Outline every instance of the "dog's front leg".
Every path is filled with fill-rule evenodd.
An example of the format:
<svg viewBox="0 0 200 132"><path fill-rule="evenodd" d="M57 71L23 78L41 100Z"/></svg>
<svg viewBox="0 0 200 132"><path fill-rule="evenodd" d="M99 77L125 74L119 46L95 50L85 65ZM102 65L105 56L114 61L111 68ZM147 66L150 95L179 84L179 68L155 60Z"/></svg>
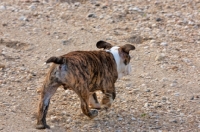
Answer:
<svg viewBox="0 0 200 132"><path fill-rule="evenodd" d="M90 95L89 99L89 103L91 107L91 108L96 109L101 109L101 107L98 101L96 93L92 93L94 94Z"/></svg>
<svg viewBox="0 0 200 132"><path fill-rule="evenodd" d="M90 96L89 93L90 92L83 91L82 92L81 91L79 95L81 102L81 108L83 113L87 116L92 119L93 118L97 116L98 115L98 111L94 109L95 110L90 110L89 107L89 103L88 105L89 99L90 97L88 96Z"/></svg>
<svg viewBox="0 0 200 132"><path fill-rule="evenodd" d="M115 87L110 88L109 90L103 91L104 95L102 99L101 105L102 103L101 108L107 110L111 105L116 96Z"/></svg>

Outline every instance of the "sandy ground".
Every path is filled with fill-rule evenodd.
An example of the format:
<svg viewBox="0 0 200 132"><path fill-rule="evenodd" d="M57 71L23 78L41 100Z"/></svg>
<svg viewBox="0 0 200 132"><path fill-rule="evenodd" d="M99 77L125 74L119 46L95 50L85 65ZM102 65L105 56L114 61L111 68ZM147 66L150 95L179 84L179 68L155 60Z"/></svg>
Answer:
<svg viewBox="0 0 200 132"><path fill-rule="evenodd" d="M0 131L5 132L67 132L91 132L95 131L104 132L170 132L196 132L200 131L200 0L164 0L160 1L152 0L113 0L109 2L94 0L87 1L83 0L68 2L63 0L59 1L43 1L31 0L27 1L7 0L0 0L0 110ZM92 120L83 115L80 108L80 102L76 95L71 91L59 88L51 100L47 121L51 128L46 130L37 130L33 127L36 123L36 113L39 95L37 91L41 86L50 65L44 63L50 56L58 56L76 50L97 50L95 43L100 40L108 41L114 45L121 45L129 43L135 45L136 50L131 52L131 56L132 74L117 81L116 85L117 95L116 99L108 112L100 111L98 117ZM100 97L102 93L98 93Z"/></svg>

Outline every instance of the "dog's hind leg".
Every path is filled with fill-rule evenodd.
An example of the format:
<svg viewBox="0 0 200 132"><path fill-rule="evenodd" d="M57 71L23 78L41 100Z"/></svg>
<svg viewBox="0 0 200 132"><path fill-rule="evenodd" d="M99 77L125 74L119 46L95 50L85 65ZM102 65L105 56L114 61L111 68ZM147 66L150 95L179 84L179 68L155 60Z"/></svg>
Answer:
<svg viewBox="0 0 200 132"><path fill-rule="evenodd" d="M58 80L58 79L55 75L56 71L55 67L52 67L52 68L48 74L48 75L45 80L45 81L41 90L41 94L40 99L38 110L37 121L36 128L38 129L42 129L49 128L49 127L46 123L46 117L50 101L50 99L55 93L57 89L61 84Z"/></svg>
<svg viewBox="0 0 200 132"><path fill-rule="evenodd" d="M103 91L104 95L102 99L101 106L101 108L106 110L110 107L116 96L115 86L114 88L114 86L109 89L110 90Z"/></svg>
<svg viewBox="0 0 200 132"><path fill-rule="evenodd" d="M95 110L90 110L89 108L89 103L88 105L89 101L90 96L89 98L90 94L89 96L89 91L86 91L85 88L81 88L84 90L80 92L77 92L78 96L79 95L81 102L81 108L83 113L87 116L92 119L93 118L97 116L98 115L98 111L94 109Z"/></svg>
<svg viewBox="0 0 200 132"><path fill-rule="evenodd" d="M36 128L38 129L42 129L49 128L49 127L46 123L46 117L50 101L50 98L53 96L57 89L60 85L55 83L56 84L46 84L48 85L44 84L43 88L44 87L41 92L41 95L38 109L37 122Z"/></svg>

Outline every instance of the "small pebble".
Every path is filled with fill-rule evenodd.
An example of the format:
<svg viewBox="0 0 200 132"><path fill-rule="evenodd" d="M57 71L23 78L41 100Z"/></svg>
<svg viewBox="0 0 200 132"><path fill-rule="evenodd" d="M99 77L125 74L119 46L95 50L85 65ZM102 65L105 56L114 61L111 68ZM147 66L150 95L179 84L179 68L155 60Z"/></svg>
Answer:
<svg viewBox="0 0 200 132"><path fill-rule="evenodd" d="M142 10L137 7L131 7L127 10L131 11L135 11L142 12Z"/></svg>
<svg viewBox="0 0 200 132"><path fill-rule="evenodd" d="M19 20L24 21L28 21L28 18L24 16L21 16L19 19Z"/></svg>
<svg viewBox="0 0 200 132"><path fill-rule="evenodd" d="M36 9L36 6L35 5L31 5L30 7L29 5L29 9L34 10Z"/></svg>
<svg viewBox="0 0 200 132"><path fill-rule="evenodd" d="M136 121L136 118L134 117L131 118L132 121Z"/></svg>
<svg viewBox="0 0 200 132"><path fill-rule="evenodd" d="M149 105L149 103L145 103L144 106L145 107L147 108Z"/></svg>
<svg viewBox="0 0 200 132"><path fill-rule="evenodd" d="M6 10L6 6L2 5L1 7L0 5L0 10Z"/></svg>
<svg viewBox="0 0 200 132"><path fill-rule="evenodd" d="M175 96L180 96L180 93L174 93Z"/></svg>
<svg viewBox="0 0 200 132"><path fill-rule="evenodd" d="M122 121L124 119L120 117L119 116L118 121Z"/></svg>
<svg viewBox="0 0 200 132"><path fill-rule="evenodd" d="M162 100L165 101L168 99L166 97L162 97Z"/></svg>
<svg viewBox="0 0 200 132"><path fill-rule="evenodd" d="M100 4L98 3L96 3L95 6L100 6Z"/></svg>
<svg viewBox="0 0 200 132"><path fill-rule="evenodd" d="M176 80L175 80L169 85L172 87L178 86L176 85L178 84Z"/></svg>
<svg viewBox="0 0 200 132"><path fill-rule="evenodd" d="M60 47L59 49L55 50L57 51L61 51Z"/></svg>
<svg viewBox="0 0 200 132"><path fill-rule="evenodd" d="M9 25L7 23L3 23L2 26L4 27Z"/></svg>
<svg viewBox="0 0 200 132"><path fill-rule="evenodd" d="M146 89L145 92L151 92L151 90L150 89Z"/></svg>
<svg viewBox="0 0 200 132"><path fill-rule="evenodd" d="M170 119L169 122L177 123L179 122L175 119Z"/></svg>
<svg viewBox="0 0 200 132"><path fill-rule="evenodd" d="M161 18L156 18L157 23L158 22L162 20Z"/></svg>
<svg viewBox="0 0 200 132"><path fill-rule="evenodd" d="M91 13L87 15L89 16L87 17L92 18L96 18L96 15L92 13Z"/></svg>
<svg viewBox="0 0 200 132"><path fill-rule="evenodd" d="M165 54L159 54L161 55L157 55L155 59L155 61L163 61L165 58Z"/></svg>
<svg viewBox="0 0 200 132"><path fill-rule="evenodd" d="M165 42L163 42L159 45L163 46L167 46L169 45Z"/></svg>
<svg viewBox="0 0 200 132"><path fill-rule="evenodd" d="M191 66L192 64L191 60L187 58L183 58L182 60L186 63Z"/></svg>
<svg viewBox="0 0 200 132"><path fill-rule="evenodd" d="M82 4L80 2L76 2L75 1L74 6L78 7Z"/></svg>

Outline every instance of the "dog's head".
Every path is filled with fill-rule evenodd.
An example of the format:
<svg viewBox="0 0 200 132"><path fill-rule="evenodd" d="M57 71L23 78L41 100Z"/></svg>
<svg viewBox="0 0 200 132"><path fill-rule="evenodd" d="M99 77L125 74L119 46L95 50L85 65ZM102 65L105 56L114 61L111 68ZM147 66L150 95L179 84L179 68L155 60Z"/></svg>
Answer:
<svg viewBox="0 0 200 132"><path fill-rule="evenodd" d="M126 44L122 46L113 46L109 43L104 41L98 41L96 45L97 47L97 48L101 49L102 48L106 51L112 53L116 62L117 66L118 78L122 78L120 77L130 74L131 70L130 60L131 58L129 54L130 49L131 50L133 50L136 48L132 45L128 44Z"/></svg>

